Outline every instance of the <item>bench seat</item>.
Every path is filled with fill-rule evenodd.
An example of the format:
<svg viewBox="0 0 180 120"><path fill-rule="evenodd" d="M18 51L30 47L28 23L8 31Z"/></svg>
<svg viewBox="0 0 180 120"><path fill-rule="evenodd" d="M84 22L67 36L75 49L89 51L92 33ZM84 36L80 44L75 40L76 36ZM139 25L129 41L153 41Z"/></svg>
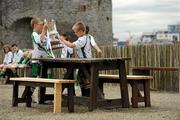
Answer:
<svg viewBox="0 0 180 120"><path fill-rule="evenodd" d="M138 106L138 102L143 102L145 103L145 107L149 107L151 106L150 99L150 80L153 80L153 77L151 76L134 75L133 75L127 75L127 80L130 85L131 85L132 89L132 96L131 100L132 106L133 108L137 108ZM119 80L119 76L117 75L100 74L99 74L99 87L102 91L103 93L103 84L106 83L120 83ZM138 83L139 84L143 85L144 97L142 96L138 87Z"/></svg>
<svg viewBox="0 0 180 120"><path fill-rule="evenodd" d="M10 82L11 80L13 83L13 93L12 106L17 106L18 104L19 103L26 102L26 106L28 107L32 107L31 106L32 99L30 94L31 90L30 91L31 87L53 87L54 89L54 113L61 112L62 96L62 84L68 84L68 106L69 112L73 112L74 111L73 90L73 83L75 83L75 80L56 79L39 78L25 77L17 77L15 78L10 78ZM22 85L26 86L23 94L21 98L18 98L18 93L19 85Z"/></svg>
<svg viewBox="0 0 180 120"><path fill-rule="evenodd" d="M167 74L166 74L167 76L168 77L164 79L165 75L161 74L159 74L163 76L161 77L161 76L156 78L154 87L156 89L164 90L168 90L175 91L180 93L180 67L169 67L153 66L131 66L130 68L130 72L134 75L149 75L153 73L150 73L155 71L166 72L173 72L172 77L171 75L172 80L170 79L168 79L169 75ZM173 83L173 85L169 85L172 81ZM164 85L164 84L168 86L161 86L162 84ZM156 72L154 75L156 76ZM160 78L160 79L156 79L159 78ZM162 81L161 79L162 78Z"/></svg>

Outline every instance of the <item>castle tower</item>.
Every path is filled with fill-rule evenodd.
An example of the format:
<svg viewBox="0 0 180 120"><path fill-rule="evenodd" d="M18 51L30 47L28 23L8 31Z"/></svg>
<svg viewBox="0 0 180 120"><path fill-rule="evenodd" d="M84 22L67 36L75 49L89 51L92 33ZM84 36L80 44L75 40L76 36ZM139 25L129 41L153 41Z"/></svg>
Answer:
<svg viewBox="0 0 180 120"><path fill-rule="evenodd" d="M39 17L43 18L52 19L53 18L56 22L59 33L64 33L64 32L72 34L71 26L77 21L81 20L85 22L90 28L90 33L96 38L96 42L100 45L108 45L112 44L112 4L111 0L1 0L0 3L0 41L6 43L15 43L19 44L21 48L32 48L31 34L32 30L30 26L30 22L33 17Z"/></svg>

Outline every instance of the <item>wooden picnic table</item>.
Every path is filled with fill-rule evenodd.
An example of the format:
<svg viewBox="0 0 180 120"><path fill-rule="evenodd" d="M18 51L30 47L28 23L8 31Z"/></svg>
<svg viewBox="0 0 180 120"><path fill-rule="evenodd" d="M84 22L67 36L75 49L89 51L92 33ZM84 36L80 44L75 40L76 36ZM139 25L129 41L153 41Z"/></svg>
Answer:
<svg viewBox="0 0 180 120"><path fill-rule="evenodd" d="M39 58L34 60L39 60L42 65L42 73L41 77L44 78L48 77L47 76L47 72L48 68L65 68L67 69L67 73L65 74L64 79L73 79L73 73L75 69L77 69L82 70L87 78L89 78L90 82L90 96L88 101L88 105L89 111L93 111L92 110L97 108L97 101L98 81L98 75L100 70L119 70L119 76L120 76L119 80L121 88L120 90L121 94L121 99L122 103L121 103L123 108L128 108L129 106L129 99L126 75L125 61L128 60L130 60L130 58L90 58L92 59L84 58L54 58L56 59L50 58ZM44 103L44 101L50 99L49 97L45 95L45 89L43 86L40 90L40 96L39 103ZM88 70L86 66L90 66L88 68Z"/></svg>

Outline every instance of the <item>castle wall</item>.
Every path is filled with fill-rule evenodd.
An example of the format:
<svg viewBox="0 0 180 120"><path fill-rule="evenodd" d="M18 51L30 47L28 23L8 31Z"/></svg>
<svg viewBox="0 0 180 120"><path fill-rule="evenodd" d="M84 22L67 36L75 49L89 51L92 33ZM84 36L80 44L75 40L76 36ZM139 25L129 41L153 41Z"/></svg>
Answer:
<svg viewBox="0 0 180 120"><path fill-rule="evenodd" d="M30 39L30 34L32 30L30 27L30 22L31 18L36 17L51 19L54 18L57 23L57 28L60 33L64 33L65 32L73 34L71 28L74 23L79 20L81 20L85 22L89 27L90 25L90 33L95 37L98 44L101 45L107 45L112 44L112 4L111 0L1 0L0 4L2 7L0 11L0 18L1 16L0 22L1 28L0 28L3 32L3 35L1 39L4 42L16 43L20 44L20 48L21 47L31 48L32 46L31 37Z"/></svg>

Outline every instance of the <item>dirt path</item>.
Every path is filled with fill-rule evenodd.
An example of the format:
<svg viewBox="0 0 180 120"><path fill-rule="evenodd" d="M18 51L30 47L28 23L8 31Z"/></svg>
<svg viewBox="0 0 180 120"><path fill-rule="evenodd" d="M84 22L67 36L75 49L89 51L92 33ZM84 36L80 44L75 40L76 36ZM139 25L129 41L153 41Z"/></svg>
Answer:
<svg viewBox="0 0 180 120"><path fill-rule="evenodd" d="M92 112L89 112L87 108L82 106L75 106L75 113L68 113L67 108L63 106L62 113L54 114L52 113L53 109L52 103L51 105L43 105L35 104L37 103L32 104L32 108L27 108L26 109L25 104L19 104L19 107L11 107L12 87L11 85L0 85L0 120L180 120L180 94L176 93L157 92L153 91L151 93L151 97L152 107L150 108L144 108L142 103L141 105L140 103L141 108L136 108L138 109L131 108L127 109L121 108L108 110L102 109L98 109ZM119 89L117 86L106 86L105 91L105 93L110 93L105 96L106 97L115 97L120 94L118 93Z"/></svg>

